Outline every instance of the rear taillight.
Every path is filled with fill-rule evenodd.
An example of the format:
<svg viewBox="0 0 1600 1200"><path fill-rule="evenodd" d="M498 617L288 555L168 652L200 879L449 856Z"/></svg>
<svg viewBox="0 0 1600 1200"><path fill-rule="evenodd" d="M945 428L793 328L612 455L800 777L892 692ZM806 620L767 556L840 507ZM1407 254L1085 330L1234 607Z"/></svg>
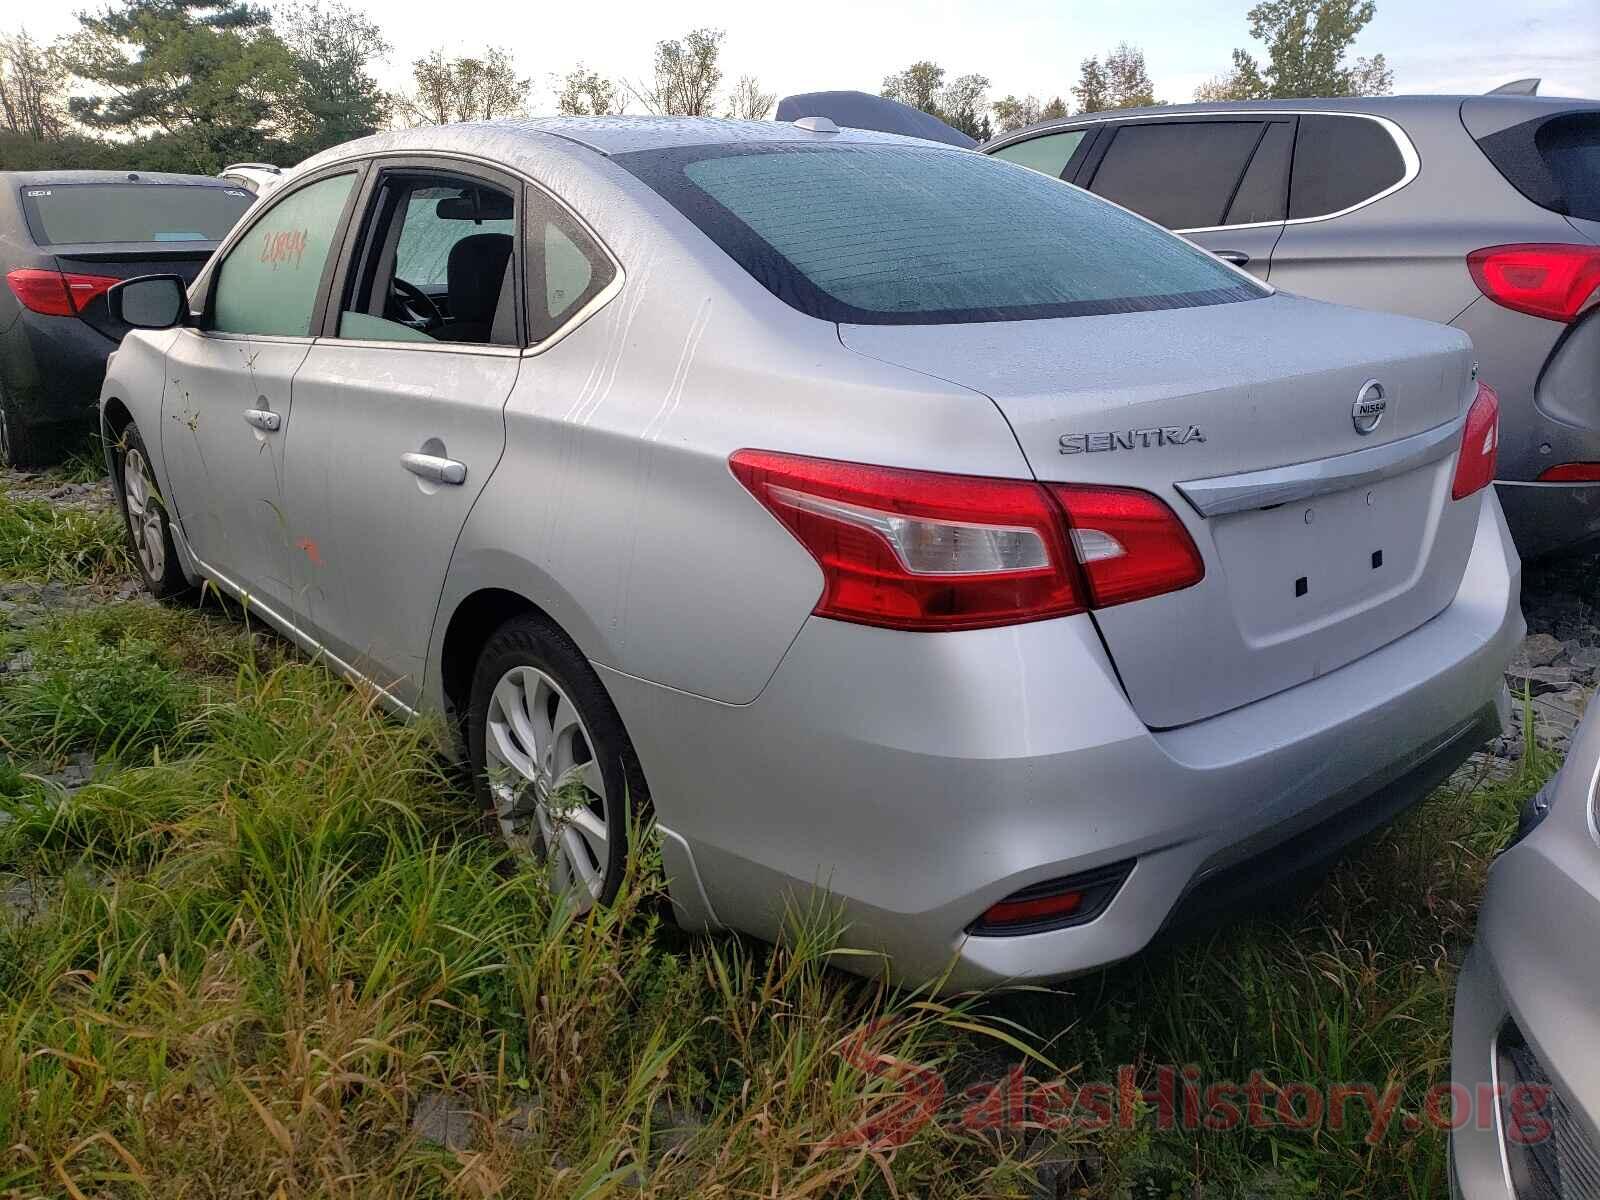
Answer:
<svg viewBox="0 0 1600 1200"><path fill-rule="evenodd" d="M1550 467L1540 474L1537 481L1549 483L1600 482L1600 462L1574 462Z"/></svg>
<svg viewBox="0 0 1600 1200"><path fill-rule="evenodd" d="M1480 382L1476 396L1468 412L1463 432L1462 443L1452 490L1452 499L1460 500L1486 487L1494 478L1497 460L1499 407L1497 394L1487 385Z"/></svg>
<svg viewBox="0 0 1600 1200"><path fill-rule="evenodd" d="M1502 306L1539 317L1570 324L1600 291L1600 246L1553 243L1526 243L1495 246L1471 252L1467 261L1472 278L1484 295Z"/></svg>
<svg viewBox="0 0 1600 1200"><path fill-rule="evenodd" d="M116 277L111 277L61 272L52 270L23 268L7 272L7 283L13 293L22 304L32 311L45 315L76 316L93 300L119 281Z"/></svg>
<svg viewBox="0 0 1600 1200"><path fill-rule="evenodd" d="M863 465L756 450L740 450L729 459L733 474L810 552L823 570L824 586L815 614L880 627L924 631L987 628L1057 617L1186 587L1204 575L1197 550L1177 517L1155 496L1126 489L1069 487L1049 489L1030 481L981 478Z"/></svg>

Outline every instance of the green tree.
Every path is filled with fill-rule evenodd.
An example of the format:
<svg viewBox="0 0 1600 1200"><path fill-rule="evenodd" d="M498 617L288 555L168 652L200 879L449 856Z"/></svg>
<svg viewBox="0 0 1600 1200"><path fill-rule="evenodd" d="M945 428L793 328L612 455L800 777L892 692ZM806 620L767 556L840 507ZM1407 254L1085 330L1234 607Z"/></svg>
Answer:
<svg viewBox="0 0 1600 1200"><path fill-rule="evenodd" d="M337 1L312 0L282 6L273 14L273 28L293 57L296 78L287 96L281 121L292 144L291 156L295 161L326 148L375 132L387 123L389 102L369 68L387 56L391 49L378 26L364 14Z"/></svg>
<svg viewBox="0 0 1600 1200"><path fill-rule="evenodd" d="M729 94L726 116L731 118L749 120L763 120L768 117L777 99L776 93L763 91L758 78L753 75L742 75Z"/></svg>
<svg viewBox="0 0 1600 1200"><path fill-rule="evenodd" d="M572 70L555 81L558 111L563 115L575 116L620 114L626 105L622 88L614 82L599 75L579 62Z"/></svg>
<svg viewBox="0 0 1600 1200"><path fill-rule="evenodd" d="M276 119L297 83L294 56L270 28L268 12L237 0L122 0L98 14L80 14L81 31L67 41L62 58L67 70L95 87L93 92L69 98L70 116L87 127L142 140L140 155L145 167L214 172L231 160L280 157L283 145L276 139Z"/></svg>
<svg viewBox="0 0 1600 1200"><path fill-rule="evenodd" d="M1143 51L1138 47L1122 41L1106 58L1105 70L1110 108L1123 108L1147 106L1155 103L1153 84L1148 72Z"/></svg>
<svg viewBox="0 0 1600 1200"><path fill-rule="evenodd" d="M992 111L996 133L1005 133L1032 125L1042 119L1042 110L1038 97L1031 95L1019 98L1014 95L1008 95L993 102Z"/></svg>
<svg viewBox="0 0 1600 1200"><path fill-rule="evenodd" d="M924 60L914 63L903 71L884 77L881 95L926 112L938 114L938 96L943 84L945 69L932 62Z"/></svg>
<svg viewBox="0 0 1600 1200"><path fill-rule="evenodd" d="M1079 112L1092 113L1103 111L1112 106L1110 100L1109 81L1105 70L1096 55L1081 60L1079 83L1070 90L1078 100Z"/></svg>
<svg viewBox="0 0 1600 1200"><path fill-rule="evenodd" d="M1266 45L1267 57L1264 67L1245 49L1234 49L1231 74L1204 85L1208 98L1283 98L1386 94L1392 90L1393 76L1382 54L1345 63L1345 54L1375 13L1375 0L1260 0L1248 13L1250 37Z"/></svg>
<svg viewBox="0 0 1600 1200"><path fill-rule="evenodd" d="M1069 110L1066 102L1062 97L1058 96L1053 98L1042 107L1039 114L1039 120L1050 120L1067 117Z"/></svg>
<svg viewBox="0 0 1600 1200"><path fill-rule="evenodd" d="M714 116L716 90L721 81L720 54L725 32L719 29L705 27L692 30L679 39L658 41L655 52L653 85L642 85L630 89L650 112L667 115L694 116Z"/></svg>
<svg viewBox="0 0 1600 1200"><path fill-rule="evenodd" d="M532 79L521 76L510 49L490 46L481 54L451 58L440 48L412 62L413 91L393 96L394 109L403 117L416 125L490 120L523 112Z"/></svg>

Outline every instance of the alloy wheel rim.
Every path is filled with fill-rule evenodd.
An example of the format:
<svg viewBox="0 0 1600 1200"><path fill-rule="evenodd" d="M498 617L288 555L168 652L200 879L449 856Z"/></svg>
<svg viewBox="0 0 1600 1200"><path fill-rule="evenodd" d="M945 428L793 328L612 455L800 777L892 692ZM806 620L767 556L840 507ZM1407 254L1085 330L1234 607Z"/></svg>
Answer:
<svg viewBox="0 0 1600 1200"><path fill-rule="evenodd" d="M129 525L136 552L149 578L158 582L164 573L165 551L160 512L160 501L147 460L139 449L131 448L125 454L123 466L123 491L129 517Z"/></svg>
<svg viewBox="0 0 1600 1200"><path fill-rule="evenodd" d="M489 786L501 832L515 853L544 860L551 869L556 890L581 912L593 905L603 890L609 855L608 796L591 737L575 705L552 676L530 665L508 670L496 684L488 706L485 735L485 756Z"/></svg>

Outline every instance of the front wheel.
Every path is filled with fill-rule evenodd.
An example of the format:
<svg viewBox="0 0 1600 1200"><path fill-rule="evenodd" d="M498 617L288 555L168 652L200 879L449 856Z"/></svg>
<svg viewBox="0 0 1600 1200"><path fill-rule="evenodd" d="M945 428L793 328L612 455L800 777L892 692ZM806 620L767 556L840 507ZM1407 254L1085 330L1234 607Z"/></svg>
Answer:
<svg viewBox="0 0 1600 1200"><path fill-rule="evenodd" d="M130 424L122 433L114 450L116 477L131 554L144 585L157 598L166 598L186 592L190 589L179 564L166 503L160 492L148 451L136 427Z"/></svg>
<svg viewBox="0 0 1600 1200"><path fill-rule="evenodd" d="M489 640L478 659L468 717L468 742L478 799L516 855L543 862L551 870L553 886L579 911L614 900L627 869L630 827L647 813L648 801L641 770L620 719L598 677L568 637L533 616L509 620Z"/></svg>

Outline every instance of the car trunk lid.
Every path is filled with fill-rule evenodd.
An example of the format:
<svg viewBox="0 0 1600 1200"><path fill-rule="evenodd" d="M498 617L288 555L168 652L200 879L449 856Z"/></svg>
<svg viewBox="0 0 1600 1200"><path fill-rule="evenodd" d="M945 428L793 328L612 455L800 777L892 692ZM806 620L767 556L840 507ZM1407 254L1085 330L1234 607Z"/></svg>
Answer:
<svg viewBox="0 0 1600 1200"><path fill-rule="evenodd" d="M1455 503L1450 494L1462 419L1475 391L1470 345L1464 335L1427 323L1279 295L1243 303L1053 320L961 324L840 326L841 341L857 352L968 386L990 397L1009 422L1033 472L1040 480L1138 487L1162 496L1188 528L1206 564L1205 579L1185 590L1096 611L1094 616L1137 713L1152 727L1178 726L1237 707L1329 672L1414 629L1447 606L1460 583L1475 532L1478 497ZM1386 408L1370 433L1356 430L1358 396L1371 403L1375 381Z"/></svg>

